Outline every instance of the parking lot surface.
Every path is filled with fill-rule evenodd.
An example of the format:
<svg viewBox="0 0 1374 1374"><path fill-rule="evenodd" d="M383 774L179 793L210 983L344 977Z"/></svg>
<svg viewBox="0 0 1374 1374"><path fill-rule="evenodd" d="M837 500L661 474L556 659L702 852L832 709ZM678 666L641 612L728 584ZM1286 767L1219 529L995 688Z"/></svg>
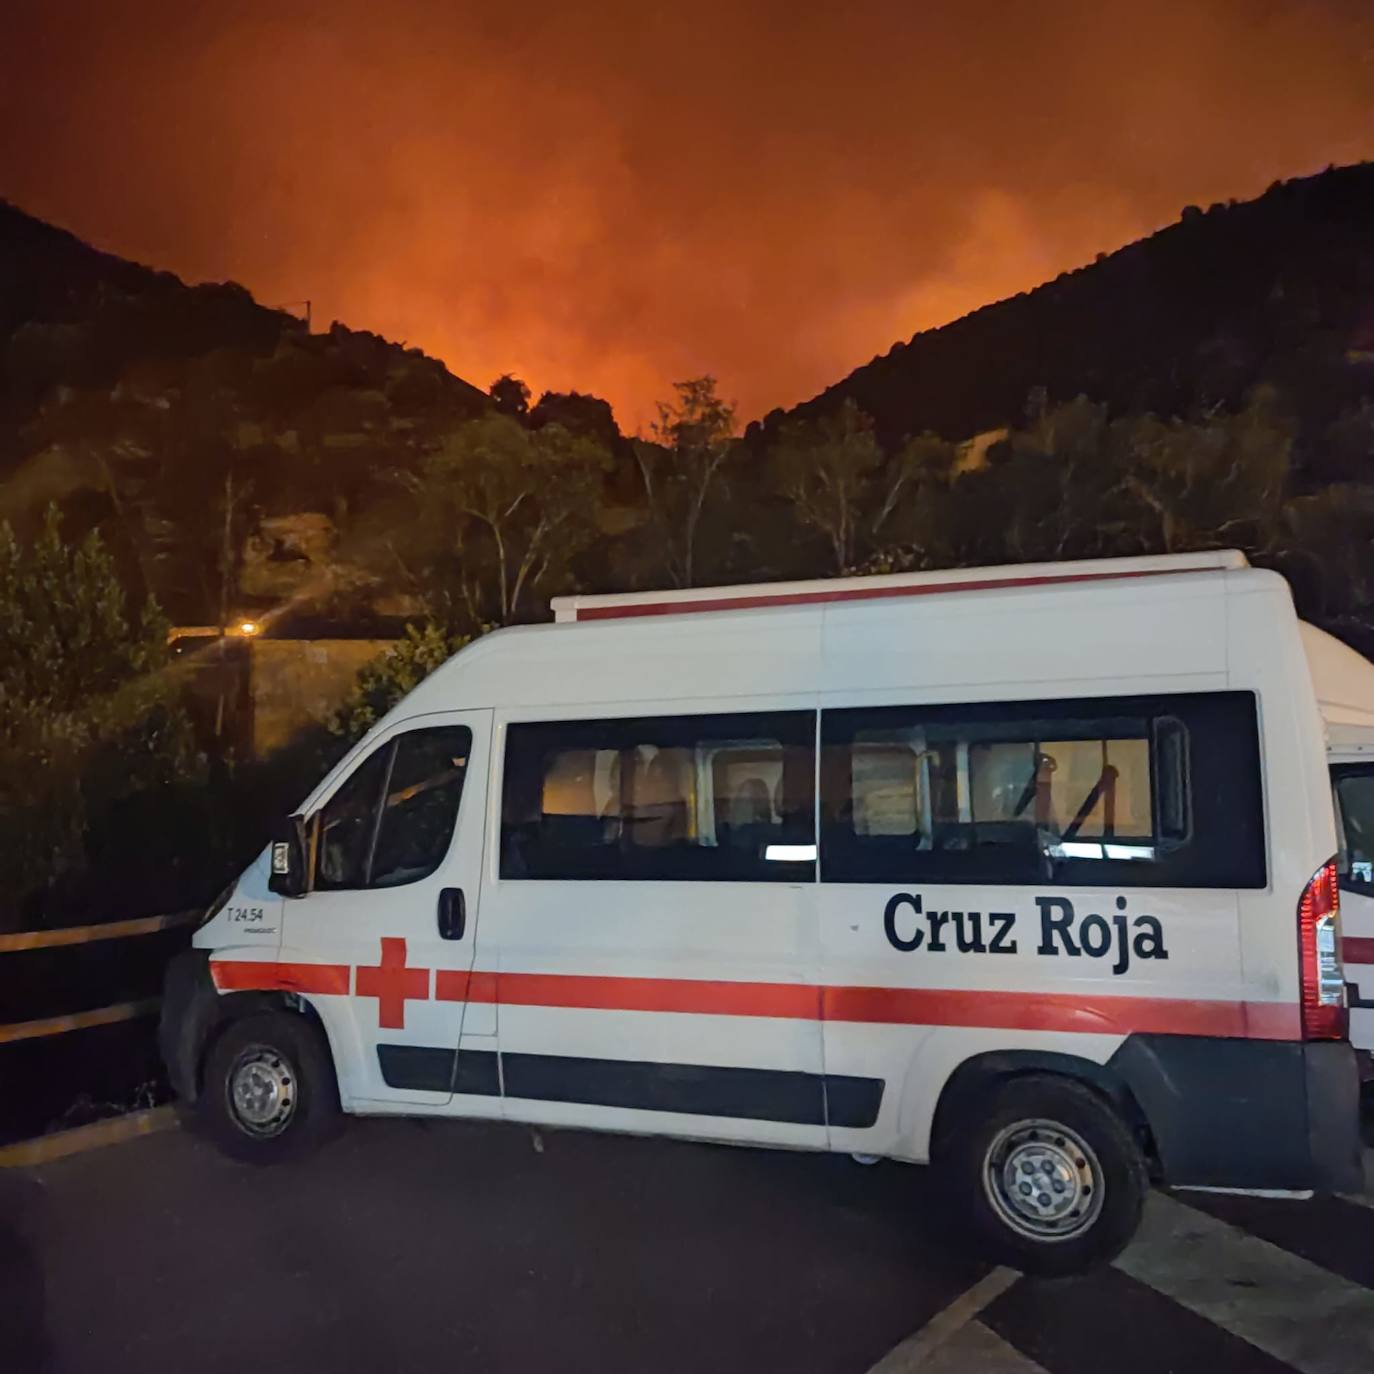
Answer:
<svg viewBox="0 0 1374 1374"><path fill-rule="evenodd" d="M468 1123L362 1120L309 1161L265 1170L232 1163L188 1131L174 1131L0 1177L0 1362L7 1374L31 1371L273 1370L388 1371L435 1368L481 1371L813 1371L828 1374L930 1370L943 1374L1157 1374L1161 1371L1302 1371L1306 1374L1367 1374L1374 1369L1374 1209L1366 1199L1289 1202L1189 1194L1153 1197L1141 1236L1113 1267L1081 1278L1044 1283L997 1271L967 1253L927 1171L888 1163L865 1168L849 1159Z"/></svg>

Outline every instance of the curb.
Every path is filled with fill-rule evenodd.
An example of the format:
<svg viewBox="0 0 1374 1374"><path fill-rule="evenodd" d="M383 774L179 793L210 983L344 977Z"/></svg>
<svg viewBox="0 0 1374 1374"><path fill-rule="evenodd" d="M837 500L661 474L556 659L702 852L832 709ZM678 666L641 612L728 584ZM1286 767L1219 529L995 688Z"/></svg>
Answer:
<svg viewBox="0 0 1374 1374"><path fill-rule="evenodd" d="M126 1142L133 1139L177 1127L178 1121L176 1108L170 1105L136 1112L0 1147L0 1169L30 1167L47 1163L89 1150Z"/></svg>

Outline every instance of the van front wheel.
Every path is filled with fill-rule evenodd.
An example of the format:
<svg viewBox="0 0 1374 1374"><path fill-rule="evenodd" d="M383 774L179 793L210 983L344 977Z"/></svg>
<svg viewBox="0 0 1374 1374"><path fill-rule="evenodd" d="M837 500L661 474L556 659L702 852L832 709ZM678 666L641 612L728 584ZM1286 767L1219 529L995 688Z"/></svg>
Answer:
<svg viewBox="0 0 1374 1374"><path fill-rule="evenodd" d="M337 1089L328 1045L318 1027L297 1013L266 1012L233 1020L214 1044L208 1057L200 1103L208 1132L222 1150L241 1161L266 1164L301 1156L318 1146L336 1128L339 1112Z"/></svg>
<svg viewBox="0 0 1374 1374"><path fill-rule="evenodd" d="M992 1257L1032 1275L1063 1275L1106 1263L1124 1249L1138 1226L1149 1183L1145 1163L1129 1127L1108 1103L1081 1083L1065 1078L1036 1074L1008 1081L974 1104L942 1144L941 1161Z"/></svg>

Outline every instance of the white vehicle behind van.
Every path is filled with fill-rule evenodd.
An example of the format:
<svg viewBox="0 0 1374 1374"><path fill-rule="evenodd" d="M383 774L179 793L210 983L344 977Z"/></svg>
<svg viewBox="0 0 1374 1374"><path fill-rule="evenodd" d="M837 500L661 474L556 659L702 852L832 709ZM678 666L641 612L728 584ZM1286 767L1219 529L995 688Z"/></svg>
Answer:
<svg viewBox="0 0 1374 1374"><path fill-rule="evenodd" d="M257 1161L296 1155L327 1132L337 1111L471 1117L880 1156L937 1166L988 1250L1022 1269L1063 1273L1113 1256L1132 1236L1149 1182L1299 1192L1359 1188L1358 1089L1338 940L1337 841L1321 716L1287 584L1228 552L556 601L557 623L499 631L472 644L415 689L330 773L215 909L169 976L162 1035L172 1081L230 1153Z"/></svg>
<svg viewBox="0 0 1374 1374"><path fill-rule="evenodd" d="M1348 1001L1351 1042L1361 1054L1363 1075L1368 1082L1374 1075L1370 1057L1374 1055L1374 664L1327 633L1303 624L1303 640L1326 730L1338 832L1342 943Z"/></svg>

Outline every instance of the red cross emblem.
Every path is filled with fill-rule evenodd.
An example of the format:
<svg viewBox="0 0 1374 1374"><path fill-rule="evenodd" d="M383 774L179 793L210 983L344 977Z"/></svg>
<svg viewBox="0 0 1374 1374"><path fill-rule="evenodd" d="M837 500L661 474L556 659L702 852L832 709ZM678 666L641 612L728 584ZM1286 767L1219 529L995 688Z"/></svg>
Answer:
<svg viewBox="0 0 1374 1374"><path fill-rule="evenodd" d="M405 1004L409 1000L429 1000L430 969L406 967L406 942L404 938L382 937L380 965L376 966L357 966L355 974L354 994L358 997L378 997L379 1027L389 1029L404 1029Z"/></svg>

